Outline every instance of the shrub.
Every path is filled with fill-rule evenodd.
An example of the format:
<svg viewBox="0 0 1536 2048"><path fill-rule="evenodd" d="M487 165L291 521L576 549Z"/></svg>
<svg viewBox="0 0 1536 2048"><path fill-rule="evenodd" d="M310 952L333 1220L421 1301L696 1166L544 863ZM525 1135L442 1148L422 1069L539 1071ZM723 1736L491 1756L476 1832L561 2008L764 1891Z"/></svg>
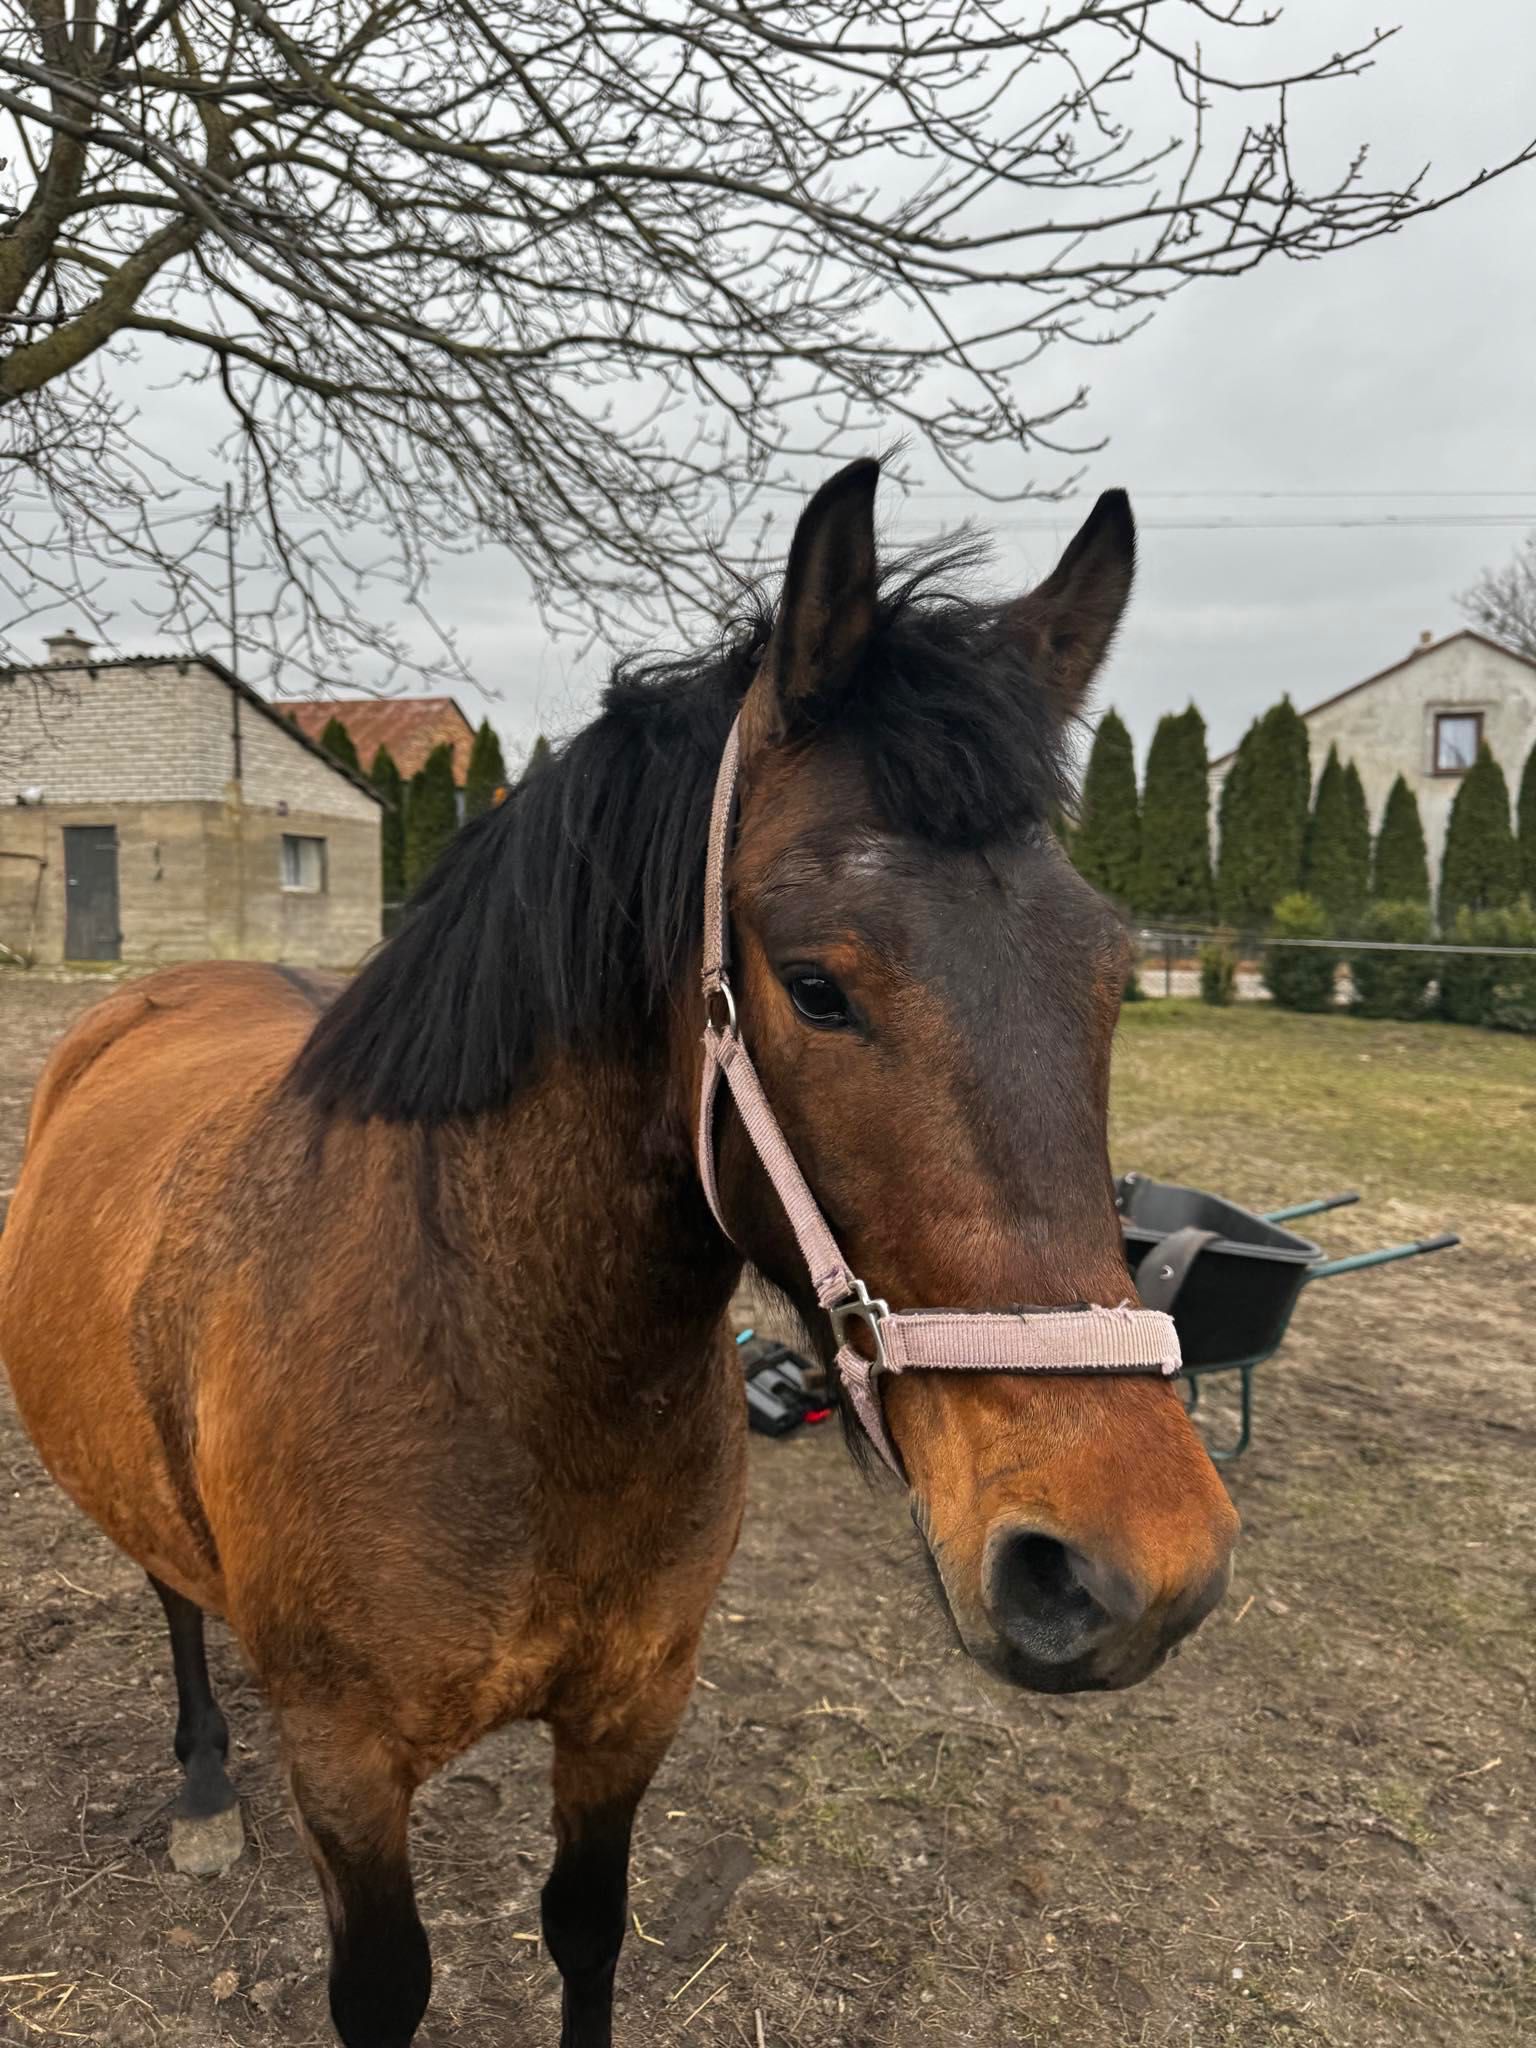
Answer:
<svg viewBox="0 0 1536 2048"><path fill-rule="evenodd" d="M1400 773L1391 786L1373 852L1372 871L1372 899L1385 903L1430 903L1430 891L1426 845L1416 797Z"/></svg>
<svg viewBox="0 0 1536 2048"><path fill-rule="evenodd" d="M1501 959L1492 955L1446 953L1441 969L1440 1010L1450 1021L1521 1032L1536 1032L1536 959ZM1536 911L1526 898L1517 904L1478 912L1464 910L1458 914L1449 936L1460 945L1536 948Z"/></svg>
<svg viewBox="0 0 1536 2048"><path fill-rule="evenodd" d="M1329 919L1319 902L1300 891L1282 898L1275 906L1271 940L1264 953L1262 968L1263 982L1277 1005L1304 1012L1324 1012L1333 1006L1337 957L1330 951L1284 944L1286 939L1313 939L1329 937Z"/></svg>
<svg viewBox="0 0 1536 2048"><path fill-rule="evenodd" d="M1126 1003L1143 1001L1147 999L1140 981L1137 967L1134 963L1130 966L1122 995L1122 1002Z"/></svg>
<svg viewBox="0 0 1536 2048"><path fill-rule="evenodd" d="M1206 943L1200 951L1200 994L1202 1002L1215 1006L1227 1006L1233 1001L1236 987L1236 957L1230 945L1220 940Z"/></svg>
<svg viewBox="0 0 1536 2048"><path fill-rule="evenodd" d="M1440 967L1436 954L1362 951L1349 957L1356 995L1355 1009L1365 1017L1411 1020L1422 1016L1427 1008L1430 987ZM1357 934L1362 939L1403 944L1425 944L1434 937L1427 904L1413 901L1388 901L1370 905L1358 919Z"/></svg>
<svg viewBox="0 0 1536 2048"><path fill-rule="evenodd" d="M1140 862L1140 824L1134 755L1130 733L1113 709L1106 714L1096 731L1083 780L1077 826L1071 837L1071 858L1081 874L1112 900L1127 907L1134 903Z"/></svg>
<svg viewBox="0 0 1536 2048"><path fill-rule="evenodd" d="M1450 814L1443 853L1438 911L1442 932L1451 926L1460 910L1486 911L1514 904L1520 892L1518 857L1511 821L1508 791L1503 771L1485 744L1457 791Z"/></svg>

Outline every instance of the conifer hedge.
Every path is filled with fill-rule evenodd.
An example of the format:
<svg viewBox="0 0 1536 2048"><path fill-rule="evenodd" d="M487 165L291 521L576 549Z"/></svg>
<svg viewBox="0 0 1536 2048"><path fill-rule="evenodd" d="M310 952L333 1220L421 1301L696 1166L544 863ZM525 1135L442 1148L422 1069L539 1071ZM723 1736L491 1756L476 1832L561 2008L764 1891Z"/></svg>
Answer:
<svg viewBox="0 0 1536 2048"><path fill-rule="evenodd" d="M361 767L355 745L345 724L338 716L333 714L322 731L320 743L323 749L355 773L361 774Z"/></svg>
<svg viewBox="0 0 1536 2048"><path fill-rule="evenodd" d="M398 904L406 895L405 858L406 790L398 766L386 746L381 745L376 752L368 776L383 801L381 816L381 873L383 900L386 905Z"/></svg>
<svg viewBox="0 0 1536 2048"><path fill-rule="evenodd" d="M1209 782L1204 720L1192 704L1184 713L1166 715L1159 721L1148 756L1141 817L1141 854L1135 898L1137 910L1145 916L1174 922L1198 924L1212 916L1214 893L1209 846Z"/></svg>
<svg viewBox="0 0 1536 2048"><path fill-rule="evenodd" d="M1508 907L1518 898L1520 886L1518 855L1511 822L1508 790L1503 771L1485 743L1456 793L1447 827L1437 909L1442 932L1449 930L1462 910L1477 912Z"/></svg>
<svg viewBox="0 0 1536 2048"><path fill-rule="evenodd" d="M1323 906L1336 933L1349 934L1364 907L1369 890L1371 848L1368 815L1361 781L1352 763L1346 767L1334 746L1330 746L1308 823L1303 855L1303 889Z"/></svg>
<svg viewBox="0 0 1536 2048"><path fill-rule="evenodd" d="M408 888L414 891L429 872L458 829L457 800L451 747L446 742L432 749L420 771L411 779L406 820L405 849L405 877Z"/></svg>
<svg viewBox="0 0 1536 2048"><path fill-rule="evenodd" d="M1102 719L1095 734L1083 780L1076 827L1070 836L1071 859L1084 877L1116 903L1128 909L1135 906L1139 875L1141 846L1140 813L1131 733L1112 709Z"/></svg>
<svg viewBox="0 0 1536 2048"><path fill-rule="evenodd" d="M482 722L475 735L467 768L464 788L466 817L480 816L494 806L497 789L504 789L508 779L503 752L497 735L487 719Z"/></svg>
<svg viewBox="0 0 1536 2048"><path fill-rule="evenodd" d="M1430 904L1430 890L1426 844L1417 801L1405 778L1399 773L1391 786L1373 851L1371 893L1375 902Z"/></svg>

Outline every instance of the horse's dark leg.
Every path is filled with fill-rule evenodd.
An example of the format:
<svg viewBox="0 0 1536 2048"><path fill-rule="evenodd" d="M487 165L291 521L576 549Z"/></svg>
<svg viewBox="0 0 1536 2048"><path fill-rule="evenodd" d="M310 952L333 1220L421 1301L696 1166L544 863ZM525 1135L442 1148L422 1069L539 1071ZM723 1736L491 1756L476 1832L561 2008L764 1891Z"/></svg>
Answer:
<svg viewBox="0 0 1536 2048"><path fill-rule="evenodd" d="M688 1680L669 1686L627 1738L589 1744L555 1723L553 1776L556 1859L541 1896L544 1940L564 1980L560 2048L611 2048L615 1972L627 1925L627 1892L631 1830L636 1809L672 1738L691 1684L691 1657Z"/></svg>
<svg viewBox="0 0 1536 2048"><path fill-rule="evenodd" d="M290 1759L290 1782L303 1836L322 1884L331 1933L330 2005L334 2026L345 2048L408 2048L426 2007L432 1984L428 1942L417 1913L407 1855L407 1823L414 1783L392 1765L383 1742L347 1723L289 1712L283 1716L283 1732Z"/></svg>
<svg viewBox="0 0 1536 2048"><path fill-rule="evenodd" d="M226 1721L212 1692L205 1655L203 1612L197 1605L149 1574L165 1614L170 1636L178 1701L178 1718L173 1747L184 1772L184 1784L173 1813L170 1856L178 1871L212 1875L228 1868L242 1852L243 1832L237 1797L226 1771L229 1737Z"/></svg>

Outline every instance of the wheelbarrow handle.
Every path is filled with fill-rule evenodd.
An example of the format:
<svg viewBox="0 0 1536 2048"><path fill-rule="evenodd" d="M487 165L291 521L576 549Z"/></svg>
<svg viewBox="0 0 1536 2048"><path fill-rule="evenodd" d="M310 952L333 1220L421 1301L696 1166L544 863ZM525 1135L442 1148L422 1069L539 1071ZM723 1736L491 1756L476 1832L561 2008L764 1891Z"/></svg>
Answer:
<svg viewBox="0 0 1536 2048"><path fill-rule="evenodd" d="M1333 1260L1319 1262L1308 1268L1304 1282L1357 1271L1400 1260L1457 1246L1461 1241L1457 1234L1443 1233L1425 1239Z"/></svg>
<svg viewBox="0 0 1536 2048"><path fill-rule="evenodd" d="M1355 1204L1360 1200L1359 1192L1350 1191L1312 1200L1265 1213L1262 1220L1272 1223L1281 1223Z"/></svg>

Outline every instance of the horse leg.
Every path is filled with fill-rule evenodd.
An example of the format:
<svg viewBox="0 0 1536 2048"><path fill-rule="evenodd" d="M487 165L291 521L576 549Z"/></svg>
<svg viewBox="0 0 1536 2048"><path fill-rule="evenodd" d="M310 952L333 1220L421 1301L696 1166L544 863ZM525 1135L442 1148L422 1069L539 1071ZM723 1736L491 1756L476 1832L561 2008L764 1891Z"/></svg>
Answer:
<svg viewBox="0 0 1536 2048"><path fill-rule="evenodd" d="M206 1662L203 1610L150 1574L148 1578L164 1609L170 1637L178 1702L174 1750L184 1772L184 1783L171 1817L170 1858L177 1871L201 1875L221 1874L238 1859L244 1844L243 1828L237 1797L227 1775L228 1727L212 1691Z"/></svg>
<svg viewBox="0 0 1536 2048"><path fill-rule="evenodd" d="M611 2048L614 1979L627 1924L628 1871L632 1825L638 1804L670 1744L692 1685L692 1656L685 1674L642 1702L642 1712L620 1732L595 1742L557 1721L553 1723L554 1755L552 1776L557 1853L541 1899L544 1939L563 1979L561 2048Z"/></svg>
<svg viewBox="0 0 1536 2048"><path fill-rule="evenodd" d="M334 2026L345 2048L408 2048L428 2003L431 1985L431 1952L417 1912L407 1853L408 1813L416 1783L386 1756L382 1742L330 1717L284 1714L283 1734L290 1761L290 1783L302 1835L321 1882L331 1932L330 2007Z"/></svg>

